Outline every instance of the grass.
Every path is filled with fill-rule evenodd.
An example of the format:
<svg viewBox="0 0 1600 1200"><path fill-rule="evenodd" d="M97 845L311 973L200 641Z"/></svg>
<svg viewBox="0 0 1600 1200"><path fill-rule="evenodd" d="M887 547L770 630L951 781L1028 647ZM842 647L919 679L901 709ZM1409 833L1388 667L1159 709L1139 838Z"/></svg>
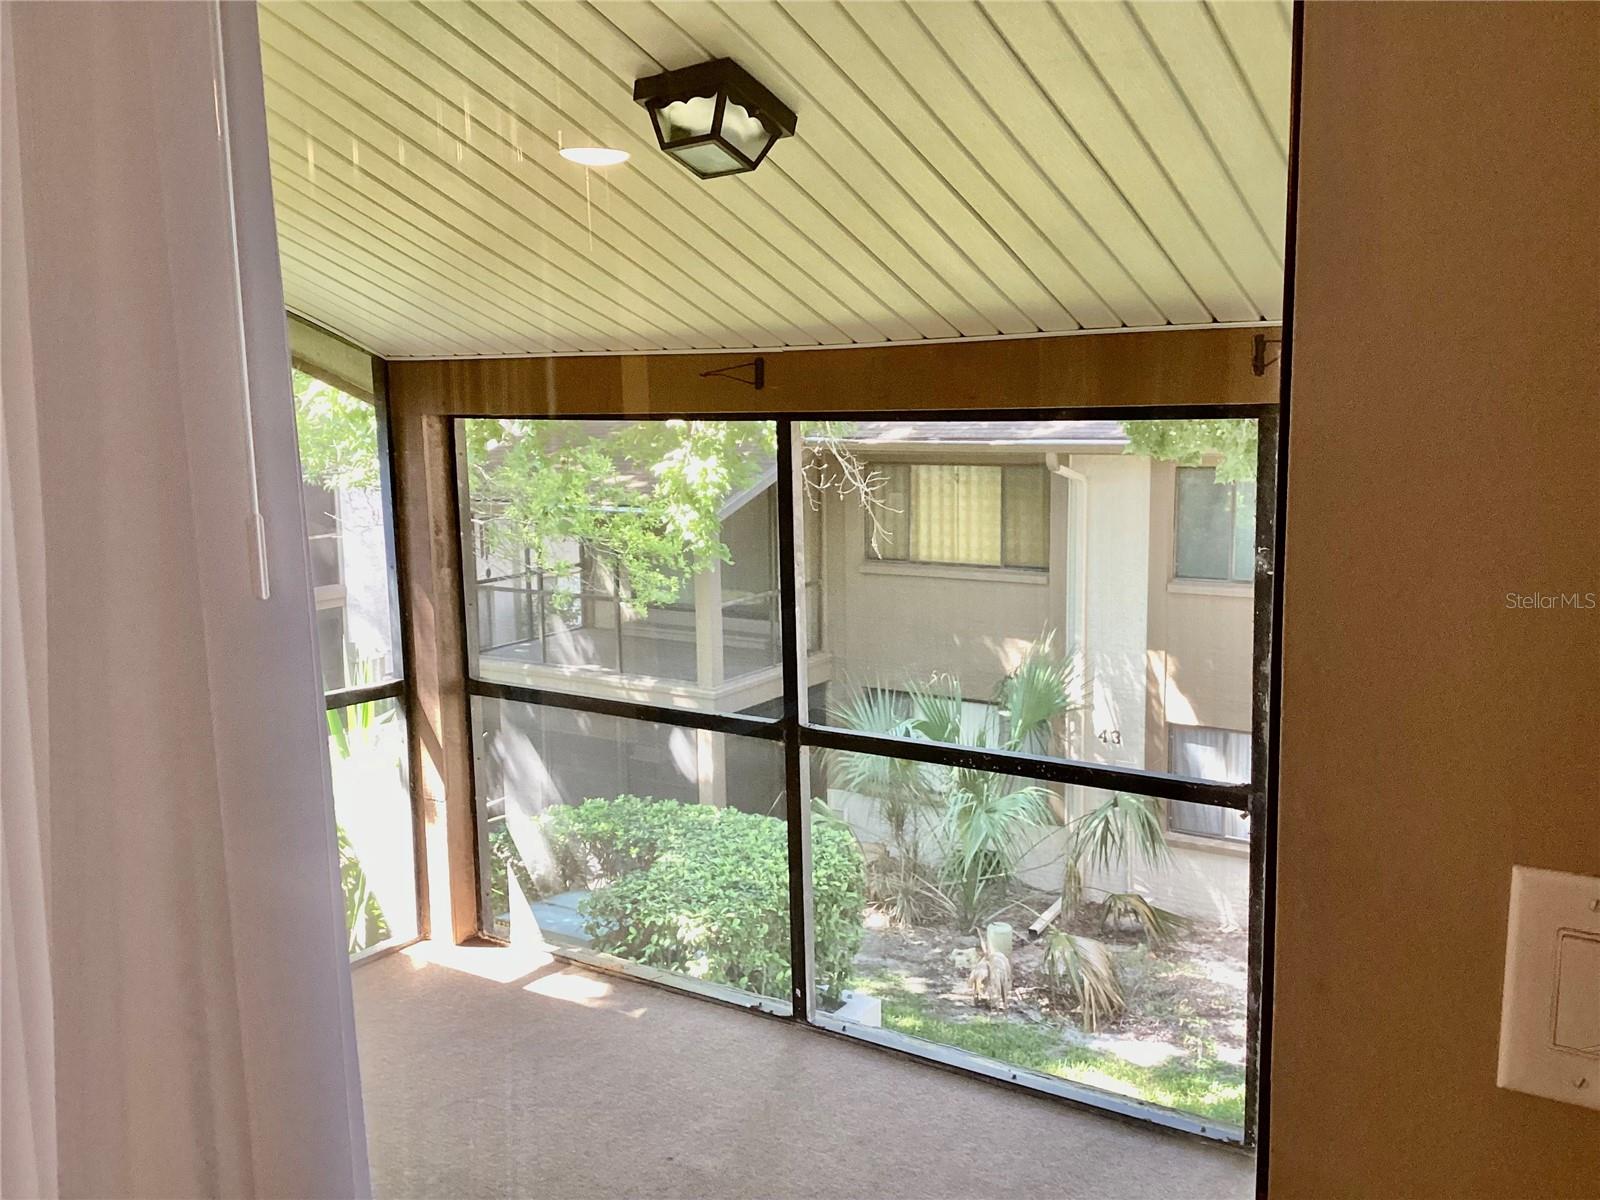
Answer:
<svg viewBox="0 0 1600 1200"><path fill-rule="evenodd" d="M933 1013L927 999L905 990L895 978L883 975L856 980L852 987L883 999L883 1027L1007 1063L1233 1125L1243 1124L1244 1076L1242 1068L1213 1058L1178 1057L1153 1067L1131 1063L1107 1051L1069 1042L1042 1026L998 1017L976 1016L969 1020L951 1021Z"/></svg>

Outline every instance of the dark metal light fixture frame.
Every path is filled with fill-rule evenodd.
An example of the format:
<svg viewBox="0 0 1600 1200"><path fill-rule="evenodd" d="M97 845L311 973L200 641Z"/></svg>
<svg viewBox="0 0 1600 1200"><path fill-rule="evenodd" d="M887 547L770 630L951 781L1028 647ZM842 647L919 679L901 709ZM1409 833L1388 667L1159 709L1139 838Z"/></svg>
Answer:
<svg viewBox="0 0 1600 1200"><path fill-rule="evenodd" d="M659 147L703 180L755 170L780 138L794 135L797 123L796 114L732 59L721 58L635 81L633 99L648 110ZM708 132L669 139L663 127L662 110L674 102L714 96L715 106ZM723 123L730 101L760 119L770 135L758 154L751 156L723 134ZM708 171L698 168L681 152L713 143L735 164L723 170Z"/></svg>

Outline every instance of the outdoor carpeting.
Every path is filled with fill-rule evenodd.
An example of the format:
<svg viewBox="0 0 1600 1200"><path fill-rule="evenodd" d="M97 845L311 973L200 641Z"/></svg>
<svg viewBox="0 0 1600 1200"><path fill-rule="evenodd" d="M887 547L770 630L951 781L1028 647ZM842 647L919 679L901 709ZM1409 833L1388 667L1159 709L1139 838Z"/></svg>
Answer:
<svg viewBox="0 0 1600 1200"><path fill-rule="evenodd" d="M355 1002L374 1187L378 1198L537 1197L562 1200L612 1196L722 1198L789 1197L916 1198L1224 1200L1253 1193L1253 1164L1248 1157L970 1079L872 1048L664 990L490 947L434 950L426 945L355 968Z"/></svg>

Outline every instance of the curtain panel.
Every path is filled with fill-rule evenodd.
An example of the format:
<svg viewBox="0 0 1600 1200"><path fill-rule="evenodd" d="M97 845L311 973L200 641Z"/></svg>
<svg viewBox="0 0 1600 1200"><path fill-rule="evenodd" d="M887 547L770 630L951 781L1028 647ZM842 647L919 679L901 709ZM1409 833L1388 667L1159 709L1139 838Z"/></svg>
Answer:
<svg viewBox="0 0 1600 1200"><path fill-rule="evenodd" d="M369 1190L294 427L253 4L5 4L4 434L4 586L0 590L4 805L4 1112L0 1183L8 1194L88 1196L360 1196Z"/></svg>

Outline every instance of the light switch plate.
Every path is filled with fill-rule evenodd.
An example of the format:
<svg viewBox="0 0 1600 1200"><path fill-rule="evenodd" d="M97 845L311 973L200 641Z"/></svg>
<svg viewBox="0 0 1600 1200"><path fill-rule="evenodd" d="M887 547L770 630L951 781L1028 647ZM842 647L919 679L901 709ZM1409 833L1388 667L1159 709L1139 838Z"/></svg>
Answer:
<svg viewBox="0 0 1600 1200"><path fill-rule="evenodd" d="M1512 875L1497 1083L1501 1087L1600 1110L1600 879L1567 873L1516 866Z"/></svg>

